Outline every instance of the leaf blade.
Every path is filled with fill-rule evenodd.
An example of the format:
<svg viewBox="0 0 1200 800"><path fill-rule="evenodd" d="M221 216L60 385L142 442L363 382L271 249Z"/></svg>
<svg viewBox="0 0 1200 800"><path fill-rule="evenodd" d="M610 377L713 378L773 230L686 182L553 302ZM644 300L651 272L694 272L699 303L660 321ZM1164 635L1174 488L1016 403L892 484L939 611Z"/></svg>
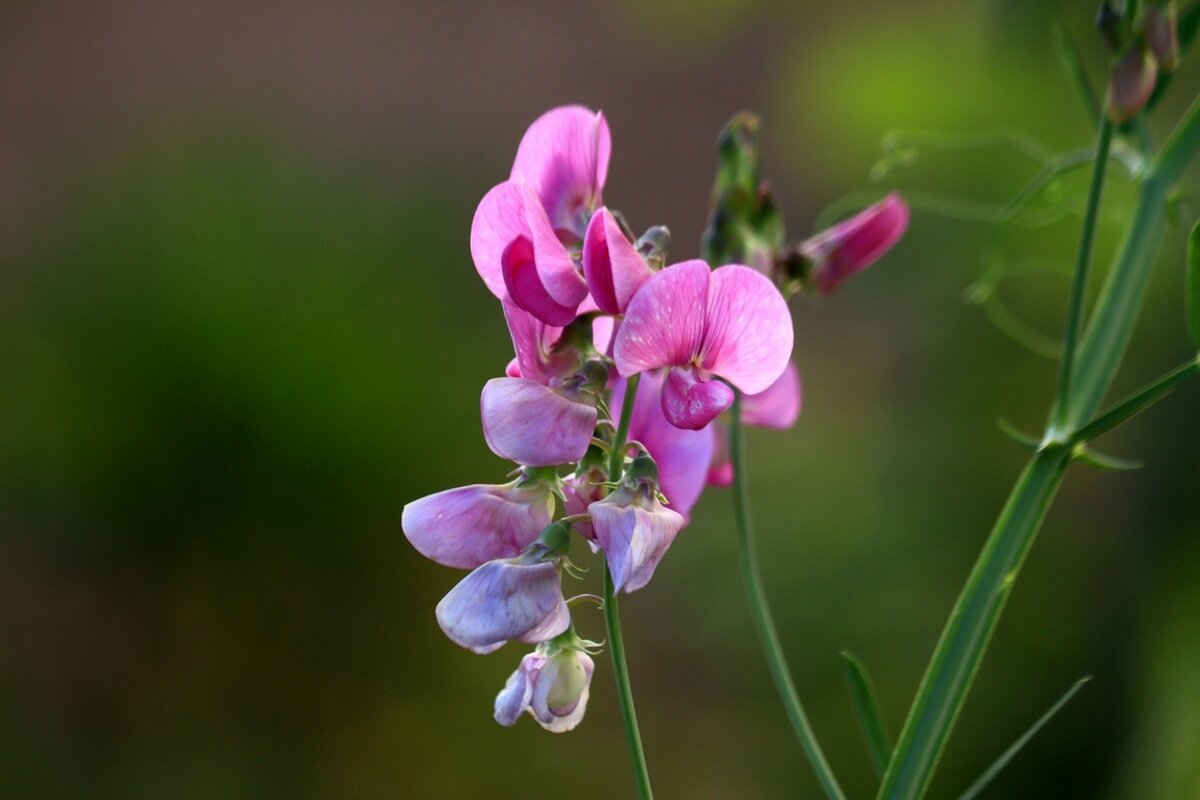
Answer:
<svg viewBox="0 0 1200 800"><path fill-rule="evenodd" d="M878 778L882 778L893 749L892 741L871 681L864 665L854 654L844 649L841 653L844 661L845 673L850 692L854 713L860 727L868 753Z"/></svg>

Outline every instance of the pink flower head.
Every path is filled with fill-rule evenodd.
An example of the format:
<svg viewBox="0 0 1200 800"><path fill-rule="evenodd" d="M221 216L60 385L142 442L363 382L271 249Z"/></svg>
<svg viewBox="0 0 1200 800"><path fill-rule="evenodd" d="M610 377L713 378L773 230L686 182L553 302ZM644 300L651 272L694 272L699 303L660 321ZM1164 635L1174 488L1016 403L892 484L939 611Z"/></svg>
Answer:
<svg viewBox="0 0 1200 800"><path fill-rule="evenodd" d="M800 243L800 252L811 264L811 276L820 295L829 295L846 279L869 266L885 254L904 234L909 222L909 208L898 194L892 193L882 200L850 218Z"/></svg>
<svg viewBox="0 0 1200 800"><path fill-rule="evenodd" d="M494 651L510 640L534 643L552 638L566 631L570 621L569 612L562 593L558 564L551 560L542 560L538 554L529 553L513 558L488 561L471 572L450 591L436 607L436 617L443 631L453 642L476 653L485 654Z"/></svg>
<svg viewBox="0 0 1200 800"><path fill-rule="evenodd" d="M457 568L472 569L494 559L516 556L537 538L539 533L550 523L554 508L554 495L549 484L542 481L522 479L503 485L472 485L443 491L406 504L402 513L402 528L407 538L422 555L442 565Z"/></svg>
<svg viewBox="0 0 1200 800"><path fill-rule="evenodd" d="M651 459L643 456L636 459L624 484L603 500L591 504L588 509L599 548L604 551L613 580L614 590L635 591L648 584L656 567L685 522L681 514L662 505L657 496L656 472Z"/></svg>
<svg viewBox="0 0 1200 800"><path fill-rule="evenodd" d="M630 302L613 344L614 361L622 376L662 367L670 368L661 393L662 409L668 420L678 428L701 429L731 405L734 392L712 378L719 376L748 395L767 389L786 368L793 344L792 324L785 301L769 279L747 266L729 265L711 271L704 261L692 260L668 267L646 282Z"/></svg>
<svg viewBox="0 0 1200 800"><path fill-rule="evenodd" d="M652 276L653 272L607 208L601 208L592 217L585 234L582 255L582 265L591 296L600 310L610 314L622 314L634 293Z"/></svg>
<svg viewBox="0 0 1200 800"><path fill-rule="evenodd" d="M526 655L495 700L494 714L496 721L505 726L512 726L523 712L528 711L544 729L556 733L569 731L576 727L585 714L594 666L592 659L585 651L564 647L551 655L542 644L537 652Z"/></svg>
<svg viewBox="0 0 1200 800"><path fill-rule="evenodd" d="M742 400L742 421L748 425L778 429L792 428L798 418L802 403L802 395L799 371L790 361L782 375L767 389L757 394L744 396ZM728 432L719 419L712 424L714 443L713 452L708 471L707 480L708 485L724 487L731 485L733 480L733 469L729 451Z"/></svg>
<svg viewBox="0 0 1200 800"><path fill-rule="evenodd" d="M576 242L583 236L588 217L600 202L612 144L604 116L577 105L552 109L533 123L521 141L509 180L491 189L479 204L471 228L471 251L477 270L489 289L499 298L511 297L516 304L551 325L564 325L571 320L587 294L587 284L564 243Z"/></svg>

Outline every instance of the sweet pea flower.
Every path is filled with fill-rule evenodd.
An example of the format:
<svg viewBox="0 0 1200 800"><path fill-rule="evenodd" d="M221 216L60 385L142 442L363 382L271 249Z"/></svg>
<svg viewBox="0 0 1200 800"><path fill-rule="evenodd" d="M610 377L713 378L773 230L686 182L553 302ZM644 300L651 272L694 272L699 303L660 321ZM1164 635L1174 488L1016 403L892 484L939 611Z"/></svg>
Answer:
<svg viewBox="0 0 1200 800"><path fill-rule="evenodd" d="M584 368L577 353L559 345L563 329L547 325L506 298L502 303L517 357L506 371L508 376L487 381L481 393L481 415L485 440L496 455L520 464L535 466L550 466L577 461L585 454L597 422L596 396L602 381Z"/></svg>
<svg viewBox="0 0 1200 800"><path fill-rule="evenodd" d="M526 710L546 730L557 733L570 731L576 727L585 714L594 664L590 656L580 648L564 647L551 653L544 645L539 645L538 650L525 656L495 700L494 718L502 725L511 727Z"/></svg>
<svg viewBox="0 0 1200 800"><path fill-rule="evenodd" d="M748 395L766 390L780 375L788 364L793 342L791 319L784 299L768 278L745 265L727 265L711 271L704 261L694 260L673 265L656 274L639 289L629 304L612 346L618 372L625 377L648 370L668 367L661 393L662 410L672 425L699 430L733 404L733 389L713 377L720 377Z"/></svg>
<svg viewBox="0 0 1200 800"><path fill-rule="evenodd" d="M545 113L532 124L521 140L509 179L488 192L478 206L471 229L471 251L478 273L496 297L511 297L516 304L550 325L564 325L570 321L589 290L566 245L581 240L593 211L600 203L611 150L610 132L603 115L580 106L564 106Z"/></svg>
<svg viewBox="0 0 1200 800"><path fill-rule="evenodd" d="M442 565L456 568L473 569L491 560L515 556L536 539L539 533L550 523L555 503L551 483L538 480L520 479L504 485L471 485L443 491L406 504L403 510L401 524L405 536L422 555Z"/></svg>
<svg viewBox="0 0 1200 800"><path fill-rule="evenodd" d="M635 292L652 276L653 272L636 248L628 239L611 212L606 208L601 208L592 217L584 236L582 256L582 264L589 291L598 309L609 314L622 314Z"/></svg>
<svg viewBox="0 0 1200 800"><path fill-rule="evenodd" d="M623 484L604 499L590 504L588 508L598 546L605 554L612 577L615 591L633 592L645 586L651 578L656 567L685 521L679 513L662 505L657 494L657 472L653 460L646 456L641 456L634 461Z"/></svg>
<svg viewBox="0 0 1200 800"><path fill-rule="evenodd" d="M910 216L908 206L895 192L859 213L800 243L799 251L810 264L810 278L821 295L828 296L845 280L874 263L896 244L907 228Z"/></svg>
<svg viewBox="0 0 1200 800"><path fill-rule="evenodd" d="M476 653L485 654L494 651L510 640L534 643L550 639L564 632L570 624L569 612L562 593L558 563L553 559L546 559L536 544L517 557L488 561L471 572L440 601L436 608L436 617L444 633L455 643Z"/></svg>
<svg viewBox="0 0 1200 800"><path fill-rule="evenodd" d="M793 427L800 413L802 402L802 393L799 373L794 363L789 362L783 374L767 389L757 394L743 396L741 411L743 424L752 426L784 430ZM733 469L729 451L728 430L719 420L712 423L714 446L707 477L708 485L724 487L731 485L733 480Z"/></svg>

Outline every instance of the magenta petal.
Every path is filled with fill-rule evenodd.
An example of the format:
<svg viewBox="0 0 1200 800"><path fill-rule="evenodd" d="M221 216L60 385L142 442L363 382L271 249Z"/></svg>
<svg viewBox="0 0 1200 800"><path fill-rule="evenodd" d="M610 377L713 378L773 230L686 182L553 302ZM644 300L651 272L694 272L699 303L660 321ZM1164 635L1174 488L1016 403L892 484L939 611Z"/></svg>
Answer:
<svg viewBox="0 0 1200 800"><path fill-rule="evenodd" d="M813 264L815 283L820 294L828 295L849 277L871 265L896 244L906 231L909 221L909 208L898 194L892 193L882 200L850 218L801 243L801 251Z"/></svg>
<svg viewBox="0 0 1200 800"><path fill-rule="evenodd" d="M530 236L525 213L525 196L520 184L509 180L492 188L479 203L473 219L470 237L470 249L477 271L490 291L500 299L506 296L501 258L504 251L511 241L519 236Z"/></svg>
<svg viewBox="0 0 1200 800"><path fill-rule="evenodd" d="M744 396L742 404L742 418L745 424L786 430L794 425L800 413L802 404L802 392L799 372L794 363L789 362L780 377L765 390L756 394Z"/></svg>
<svg viewBox="0 0 1200 800"><path fill-rule="evenodd" d="M601 208L593 215L584 237L582 263L589 290L599 309L610 314L623 313L634 293L654 274L633 245L626 237L613 215L605 208Z"/></svg>
<svg viewBox="0 0 1200 800"><path fill-rule="evenodd" d="M558 304L575 308L588 296L587 284L561 239L552 227L544 209L530 186L522 184L526 223L529 230L534 253L533 258L541 282L552 299Z"/></svg>
<svg viewBox="0 0 1200 800"><path fill-rule="evenodd" d="M699 363L703 369L726 379L747 395L766 390L782 373L789 361L793 343L792 321L785 300L769 279L749 267L729 264L713 271L708 301L707 328L703 354Z"/></svg>
<svg viewBox="0 0 1200 800"><path fill-rule="evenodd" d="M512 558L487 562L470 573L445 596L436 608L436 617L445 634L457 644L480 654L494 651L510 640L537 641L550 638L565 631L569 623L569 612L564 600L557 566L552 562L526 563Z"/></svg>
<svg viewBox="0 0 1200 800"><path fill-rule="evenodd" d="M548 325L520 307L513 300L505 298L501 303L516 355L516 371L506 370L509 377L524 377L542 384L549 384L551 380L570 368L576 359L573 355L567 354L551 358L549 350L561 335L562 328Z"/></svg>
<svg viewBox="0 0 1200 800"><path fill-rule="evenodd" d="M611 140L608 126L603 114L576 105L555 108L542 115L527 130L520 142L510 178L524 180L534 190L556 230L571 231L578 236L583 232L583 216L600 203L611 151Z"/></svg>
<svg viewBox="0 0 1200 800"><path fill-rule="evenodd" d="M688 364L698 353L705 337L705 321L711 273L705 261L693 260L673 265L656 274L639 289L630 302L614 341L613 352L616 365L621 375L627 377L642 371L659 367Z"/></svg>
<svg viewBox="0 0 1200 800"><path fill-rule="evenodd" d="M715 439L712 429L717 423L704 430L689 430L672 425L663 414L660 399L663 377L660 373L644 373L640 381L631 419L629 438L643 444L658 466L660 489L669 501L669 507L686 518L702 493L706 482L708 465L712 457ZM613 388L613 407L619 407L623 401L624 382Z"/></svg>
<svg viewBox="0 0 1200 800"><path fill-rule="evenodd" d="M544 323L559 327L567 326L576 316L575 306L563 306L555 302L548 293L537 270L533 245L528 238L521 236L513 240L504 250L501 258L502 272L506 290L513 303Z"/></svg>
<svg viewBox="0 0 1200 800"><path fill-rule="evenodd" d="M629 502L630 489L616 491L604 500L592 504L589 509L599 546L605 553L614 583L614 589L632 592L644 587L650 580L657 565L684 524L683 516L661 505L657 499L639 499L635 502Z"/></svg>
<svg viewBox="0 0 1200 800"><path fill-rule="evenodd" d="M481 393L481 413L485 438L490 449L500 457L528 466L550 466L575 462L583 457L592 438L597 420L597 410L593 404L570 399L552 389L527 379L506 377L489 380Z"/></svg>
<svg viewBox="0 0 1200 800"><path fill-rule="evenodd" d="M706 481L709 486L726 487L732 485L734 476L729 447L729 433L722 421L717 419L710 427L713 438L713 448L708 467Z"/></svg>
<svg viewBox="0 0 1200 800"><path fill-rule="evenodd" d="M701 430L733 404L734 392L729 386L718 380L697 380L690 369L671 368L668 372L661 393L662 410L667 420L674 426L691 430Z"/></svg>
<svg viewBox="0 0 1200 800"><path fill-rule="evenodd" d="M470 569L494 559L515 556L534 540L550 521L554 506L554 497L544 484L532 484L522 488L510 485L472 485L444 491L413 501L405 506L402 515L402 528L407 538L422 555L445 566Z"/></svg>

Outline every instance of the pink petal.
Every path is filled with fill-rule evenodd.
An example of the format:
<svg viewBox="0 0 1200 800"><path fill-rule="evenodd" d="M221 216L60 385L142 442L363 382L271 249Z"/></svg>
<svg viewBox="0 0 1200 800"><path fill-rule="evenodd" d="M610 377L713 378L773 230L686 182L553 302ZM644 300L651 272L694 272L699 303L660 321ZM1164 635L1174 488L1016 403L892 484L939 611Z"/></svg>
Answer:
<svg viewBox="0 0 1200 800"><path fill-rule="evenodd" d="M533 258L539 278L547 293L555 303L575 309L588 296L587 284L561 240L553 229L544 209L530 185L522 184L525 214L533 251Z"/></svg>
<svg viewBox="0 0 1200 800"><path fill-rule="evenodd" d="M565 651L547 659L533 677L529 706L532 715L544 729L557 733L570 731L577 726L585 714L594 667L592 659L583 651Z"/></svg>
<svg viewBox="0 0 1200 800"><path fill-rule="evenodd" d="M542 641L533 637L550 638L565 631L569 623L569 612L564 600L557 566L550 562L528 564L512 559L488 561L466 576L437 604L436 617L445 634L457 644L481 654L494 651L510 640Z"/></svg>
<svg viewBox="0 0 1200 800"><path fill-rule="evenodd" d="M575 462L583 457L592 438L597 420L595 405L570 399L552 389L527 379L506 377L489 380L481 393L481 413L485 438L490 449L500 457L528 466L550 466Z"/></svg>
<svg viewBox="0 0 1200 800"><path fill-rule="evenodd" d="M627 377L646 370L660 367L688 364L699 352L705 336L705 321L711 273L705 261L693 260L673 265L656 274L639 289L630 302L614 341L613 354L619 374Z"/></svg>
<svg viewBox="0 0 1200 800"><path fill-rule="evenodd" d="M470 249L477 271L490 291L499 298L505 297L507 293L503 276L501 258L504 251L511 241L519 236L531 236L525 217L525 198L521 185L509 180L492 188L479 203L473 219L470 238Z"/></svg>
<svg viewBox="0 0 1200 800"><path fill-rule="evenodd" d="M622 314L633 295L653 274L649 267L633 245L626 237L613 215L605 208L601 208L592 217L584 238L582 260L584 272L590 292L600 310L613 314Z"/></svg>
<svg viewBox="0 0 1200 800"><path fill-rule="evenodd" d="M516 372L506 371L509 377L524 377L539 383L546 384L573 365L575 357L568 354L553 358L549 355L549 349L560 337L562 328L548 325L520 307L510 299L506 298L501 303L516 355Z"/></svg>
<svg viewBox="0 0 1200 800"><path fill-rule="evenodd" d="M554 497L545 486L537 484L522 488L512 485L473 485L443 491L406 504L402 513L402 530L420 554L440 564L455 568L472 569L490 560L515 556L531 543L550 522L554 507Z"/></svg>
<svg viewBox="0 0 1200 800"><path fill-rule="evenodd" d="M729 264L713 271L708 299L707 329L700 364L703 369L721 376L747 394L753 394L767 389L782 373L789 361L793 343L792 321L785 300L769 279L749 267Z"/></svg>
<svg viewBox="0 0 1200 800"><path fill-rule="evenodd" d="M684 524L683 517L675 511L665 508L656 500L649 500L644 508L641 502L627 505L621 498L630 490L619 491L588 507L599 546L605 553L614 582L614 589L632 592L644 587L650 580L657 565Z"/></svg>
<svg viewBox="0 0 1200 800"><path fill-rule="evenodd" d="M732 485L734 476L729 447L729 434L723 422L717 419L710 427L713 438L713 450L708 466L706 481L709 486L726 487Z"/></svg>
<svg viewBox="0 0 1200 800"><path fill-rule="evenodd" d="M531 186L548 214L554 229L574 232L577 236L583 233L582 216L600 203L611 151L611 139L607 123L602 114L577 105L554 108L542 115L526 131L519 145L510 178L523 180Z"/></svg>
<svg viewBox="0 0 1200 800"><path fill-rule="evenodd" d="M734 392L729 386L719 380L697 380L691 369L672 368L668 372L661 394L661 404L664 415L673 426L693 430L701 430L733 404Z"/></svg>
<svg viewBox="0 0 1200 800"><path fill-rule="evenodd" d="M780 377L765 390L757 394L745 395L742 402L742 418L745 424L778 429L787 429L794 425L800 413L802 402L800 375L794 363L789 362Z"/></svg>
<svg viewBox="0 0 1200 800"><path fill-rule="evenodd" d="M882 200L850 218L803 242L800 247L803 254L814 263L814 277L818 291L824 295L830 294L846 279L869 266L881 257L898 242L906 230L909 222L909 208L898 194L892 193Z"/></svg>
<svg viewBox="0 0 1200 800"><path fill-rule="evenodd" d="M503 251L501 262L505 287L508 295L516 305L544 323L560 327L568 325L576 315L575 306L561 306L551 298L538 273L533 245L528 238L521 236L513 240Z"/></svg>

